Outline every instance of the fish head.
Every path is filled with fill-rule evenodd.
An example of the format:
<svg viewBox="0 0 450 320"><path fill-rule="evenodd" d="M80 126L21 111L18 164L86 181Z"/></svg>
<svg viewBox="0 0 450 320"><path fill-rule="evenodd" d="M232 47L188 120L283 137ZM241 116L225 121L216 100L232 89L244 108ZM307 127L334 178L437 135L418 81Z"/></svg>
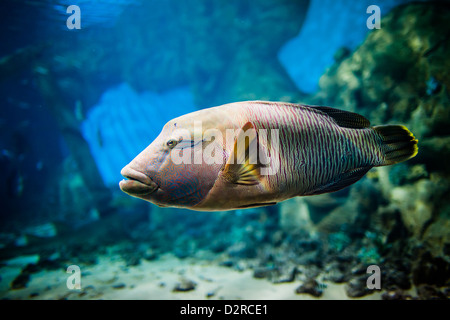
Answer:
<svg viewBox="0 0 450 320"><path fill-rule="evenodd" d="M122 180L119 185L122 191L134 197L140 198L161 206L182 207L189 208L194 206L203 200L213 186L223 165L222 161L205 161L203 156L205 148L214 149L219 153L223 152L222 141L215 141L207 138L204 134L206 127L196 126L195 121L198 117L189 114L170 121L165 125L157 138L134 159L122 169L121 174L128 180Z"/></svg>

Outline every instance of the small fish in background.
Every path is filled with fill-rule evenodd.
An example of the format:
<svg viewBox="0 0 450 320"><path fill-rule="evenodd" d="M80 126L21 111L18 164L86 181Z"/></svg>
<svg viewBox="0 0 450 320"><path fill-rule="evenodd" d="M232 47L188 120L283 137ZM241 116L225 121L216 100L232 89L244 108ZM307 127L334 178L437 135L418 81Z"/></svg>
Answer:
<svg viewBox="0 0 450 320"><path fill-rule="evenodd" d="M435 94L439 92L442 86L441 85L434 77L431 77L427 80L426 85L426 94L430 96Z"/></svg>
<svg viewBox="0 0 450 320"><path fill-rule="evenodd" d="M36 169L37 171L41 171L43 169L44 165L43 161L38 161L36 164Z"/></svg>
<svg viewBox="0 0 450 320"><path fill-rule="evenodd" d="M0 188L1 192L5 194L9 199L20 198L24 193L29 178L24 164L26 160L30 147L27 136L19 130L12 133L7 145L9 147L1 149L0 154L0 159L2 174L4 178L2 186ZM20 122L16 129L22 129L30 125L31 121L25 120Z"/></svg>
<svg viewBox="0 0 450 320"><path fill-rule="evenodd" d="M15 107L18 107L25 110L30 108L30 104L26 102L17 100L10 97L9 96L6 100L7 102Z"/></svg>
<svg viewBox="0 0 450 320"><path fill-rule="evenodd" d="M86 118L83 109L82 103L80 100L76 100L75 105L74 111L75 117L80 122L85 120Z"/></svg>
<svg viewBox="0 0 450 320"><path fill-rule="evenodd" d="M102 148L104 144L103 142L103 138L102 133L100 128L97 128L96 130L96 134L97 142L99 146L100 147Z"/></svg>
<svg viewBox="0 0 450 320"><path fill-rule="evenodd" d="M48 69L42 66L35 66L33 70L35 72L42 75L47 75L49 71Z"/></svg>
<svg viewBox="0 0 450 320"><path fill-rule="evenodd" d="M25 185L25 180L23 174L18 170L13 170L6 178L7 190L7 194L8 196L13 198L17 198L21 197L24 191Z"/></svg>
<svg viewBox="0 0 450 320"><path fill-rule="evenodd" d="M163 128L159 136L120 172L126 178L119 183L121 190L130 195L163 206L180 207L201 211L227 210L271 205L296 196L308 196L338 191L358 181L373 167L390 165L405 161L415 156L418 152L417 141L413 135L406 127L399 125L383 125L371 127L369 120L359 114L322 106L310 106L279 102L250 101L234 103L193 112L169 121ZM175 155L181 156L189 153L194 161L180 161ZM223 161L207 161L204 155L209 153ZM225 138L230 130L236 133L233 140ZM263 129L278 133L269 137L265 135ZM258 150L256 157L252 154L252 150Z"/></svg>
<svg viewBox="0 0 450 320"><path fill-rule="evenodd" d="M25 129L29 127L31 123L31 121L29 120L23 120L22 122L21 120L17 126L18 129Z"/></svg>
<svg viewBox="0 0 450 320"><path fill-rule="evenodd" d="M14 156L13 152L9 151L11 150L6 149L2 149L1 151L1 155L9 159L14 159L15 156Z"/></svg>
<svg viewBox="0 0 450 320"><path fill-rule="evenodd" d="M8 149L2 149L0 153L0 159L2 166L4 177L4 184L6 191L6 196L10 198L16 198L20 197L23 193L25 185L25 179L18 165L23 159L23 155L17 155L12 151Z"/></svg>

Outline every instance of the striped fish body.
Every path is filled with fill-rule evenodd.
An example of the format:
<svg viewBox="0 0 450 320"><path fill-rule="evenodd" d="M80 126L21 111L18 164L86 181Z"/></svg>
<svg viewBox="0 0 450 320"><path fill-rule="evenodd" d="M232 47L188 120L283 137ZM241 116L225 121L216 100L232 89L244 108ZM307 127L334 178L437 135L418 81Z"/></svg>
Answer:
<svg viewBox="0 0 450 320"><path fill-rule="evenodd" d="M124 169L130 166L135 170L142 172L159 186L158 191L147 195L133 194L121 187L125 192L162 206L175 206L207 211L236 209L269 205L297 196L306 196L336 191L346 187L359 180L372 167L392 164L409 159L417 154L417 141L405 127L393 125L372 127L367 119L357 114L328 107L299 105L279 102L250 101L234 103L198 111L169 121L158 138ZM177 166L167 162L169 157L162 158L161 146L173 140L175 128L185 128L195 136L195 123L201 123L202 136L211 129L217 130L222 133L223 139L203 139L202 152L214 143L223 156L223 163L219 165L204 164ZM169 191L165 193L168 177L175 177L176 183L169 183L177 197L172 197ZM243 139L245 148L238 148L239 142L251 128L256 134ZM250 148L255 144L259 154L250 161ZM238 133L232 143L226 137L230 129ZM165 164L154 165L156 158L165 160ZM186 196L176 188L177 184L185 190ZM171 168L168 176L165 168Z"/></svg>
<svg viewBox="0 0 450 320"><path fill-rule="evenodd" d="M396 163L414 156L417 152L417 141L404 126L388 126L370 127L370 122L365 118L357 114L327 107L301 105L277 102L251 101L230 104L218 107L226 123L233 123L234 127L244 127L246 123L251 122L257 131L264 129L268 131L274 129L279 131L279 147L271 146L272 157L279 157L279 167L274 174L259 177L259 184L231 186L228 180L219 178L205 200L197 206L197 210L204 206L209 209L242 208L276 203L297 196L314 195L341 190L362 178L372 167ZM393 131L406 141L406 154L397 158L389 157L389 151L394 152L397 148L386 143L385 131ZM227 153L231 154L232 150L228 147Z"/></svg>
<svg viewBox="0 0 450 320"><path fill-rule="evenodd" d="M289 197L318 194L328 192L333 185L343 185L338 183L354 173L360 177L372 167L384 164L383 139L372 127L345 127L338 124L335 119L322 110L330 110L319 107L302 106L287 104L279 104L267 109L265 104L254 103L249 105L250 117L259 127L279 129L280 155L281 165L278 173L267 178L271 189L283 187L279 191ZM252 117L251 114L257 114L255 109L259 109L261 116ZM365 120L358 118L360 125Z"/></svg>

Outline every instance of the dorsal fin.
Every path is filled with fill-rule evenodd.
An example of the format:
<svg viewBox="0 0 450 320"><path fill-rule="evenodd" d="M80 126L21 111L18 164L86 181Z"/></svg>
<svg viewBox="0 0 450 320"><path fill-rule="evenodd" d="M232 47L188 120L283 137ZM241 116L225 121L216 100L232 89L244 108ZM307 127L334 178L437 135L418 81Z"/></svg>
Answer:
<svg viewBox="0 0 450 320"><path fill-rule="evenodd" d="M342 127L348 128L361 129L370 127L370 121L363 116L356 113L351 112L333 108L325 106L311 106L312 108L320 111L324 113L333 118L338 125Z"/></svg>

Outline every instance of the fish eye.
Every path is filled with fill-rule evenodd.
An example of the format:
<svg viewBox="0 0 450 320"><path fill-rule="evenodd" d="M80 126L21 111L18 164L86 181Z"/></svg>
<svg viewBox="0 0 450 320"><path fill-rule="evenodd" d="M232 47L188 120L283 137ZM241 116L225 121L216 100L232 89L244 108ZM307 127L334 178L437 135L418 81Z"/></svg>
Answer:
<svg viewBox="0 0 450 320"><path fill-rule="evenodd" d="M171 140L167 141L166 145L170 148L174 148L178 143L178 141L174 139L169 139Z"/></svg>

